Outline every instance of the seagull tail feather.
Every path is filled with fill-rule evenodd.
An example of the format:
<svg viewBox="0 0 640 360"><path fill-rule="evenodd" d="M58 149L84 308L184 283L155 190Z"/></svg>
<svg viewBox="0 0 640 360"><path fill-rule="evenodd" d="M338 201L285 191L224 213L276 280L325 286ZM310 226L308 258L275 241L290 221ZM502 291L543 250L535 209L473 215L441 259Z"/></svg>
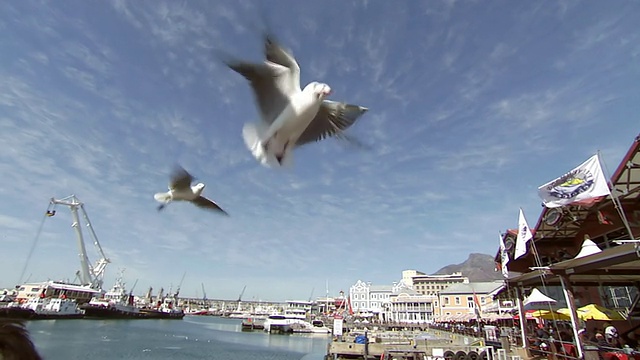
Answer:
<svg viewBox="0 0 640 360"><path fill-rule="evenodd" d="M245 144L255 158L265 167L279 167L280 165L274 155L266 151L263 144L263 139L266 128L256 123L248 123L243 126L242 134Z"/></svg>
<svg viewBox="0 0 640 360"><path fill-rule="evenodd" d="M290 149L288 149L284 152L282 160L279 165L284 168L289 168L293 167L293 151Z"/></svg>
<svg viewBox="0 0 640 360"><path fill-rule="evenodd" d="M165 192L166 193L158 193L154 194L154 199L159 202L164 203L166 203L171 200L171 196L170 194Z"/></svg>

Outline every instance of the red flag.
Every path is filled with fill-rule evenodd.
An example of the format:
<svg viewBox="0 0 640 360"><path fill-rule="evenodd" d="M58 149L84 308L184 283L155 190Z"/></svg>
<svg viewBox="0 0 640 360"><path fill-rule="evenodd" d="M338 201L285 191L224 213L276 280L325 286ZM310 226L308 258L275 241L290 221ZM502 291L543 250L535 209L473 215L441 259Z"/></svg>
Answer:
<svg viewBox="0 0 640 360"><path fill-rule="evenodd" d="M475 290L473 294L473 298L475 305L475 312L477 319L480 319L481 317L481 308L479 300L475 292Z"/></svg>

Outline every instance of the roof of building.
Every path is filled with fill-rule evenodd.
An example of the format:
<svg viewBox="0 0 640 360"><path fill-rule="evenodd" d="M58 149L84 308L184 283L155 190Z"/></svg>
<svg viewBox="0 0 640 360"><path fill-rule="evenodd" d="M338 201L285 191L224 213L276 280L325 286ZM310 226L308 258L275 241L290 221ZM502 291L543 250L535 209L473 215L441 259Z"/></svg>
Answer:
<svg viewBox="0 0 640 360"><path fill-rule="evenodd" d="M440 291L440 294L470 294L474 293L479 294L488 294L505 285L503 281L494 281L492 282L480 282L460 283L456 283L451 285L445 289Z"/></svg>
<svg viewBox="0 0 640 360"><path fill-rule="evenodd" d="M467 277L463 276L461 272L455 272L451 274L424 275L426 274L424 274L413 276L414 279L427 280L441 280L445 281L445 280L465 278Z"/></svg>
<svg viewBox="0 0 640 360"><path fill-rule="evenodd" d="M398 290L393 294L396 295L403 295L416 296L421 295L421 294L413 289L405 287L403 287L399 289L395 289Z"/></svg>
<svg viewBox="0 0 640 360"><path fill-rule="evenodd" d="M391 293L392 291L393 286L391 285L370 285L369 288L369 292L387 292Z"/></svg>

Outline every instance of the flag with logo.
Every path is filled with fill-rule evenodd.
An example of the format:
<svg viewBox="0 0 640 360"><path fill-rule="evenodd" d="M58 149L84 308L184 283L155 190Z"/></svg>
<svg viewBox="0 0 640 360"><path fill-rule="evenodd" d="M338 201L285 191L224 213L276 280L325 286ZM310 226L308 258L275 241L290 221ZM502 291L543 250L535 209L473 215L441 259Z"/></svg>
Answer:
<svg viewBox="0 0 640 360"><path fill-rule="evenodd" d="M518 231L515 248L514 259L517 259L526 254L527 250L527 244L533 237L523 212L522 208L520 208L519 218L518 225Z"/></svg>
<svg viewBox="0 0 640 360"><path fill-rule="evenodd" d="M583 205L590 205L604 196L610 195L608 184L601 167L598 153L579 166L562 176L543 185L538 188L538 193L545 206L549 208L561 207L573 203L578 202Z"/></svg>
<svg viewBox="0 0 640 360"><path fill-rule="evenodd" d="M509 257L507 252L506 249L503 237L500 233L499 240L500 245L501 263L501 270L504 277L507 278L509 277L507 265L509 261Z"/></svg>

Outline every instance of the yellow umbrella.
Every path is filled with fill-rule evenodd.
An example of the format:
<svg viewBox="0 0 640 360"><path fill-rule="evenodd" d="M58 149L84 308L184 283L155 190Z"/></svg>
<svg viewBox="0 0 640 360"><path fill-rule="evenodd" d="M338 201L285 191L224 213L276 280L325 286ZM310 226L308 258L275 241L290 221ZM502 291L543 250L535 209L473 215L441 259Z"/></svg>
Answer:
<svg viewBox="0 0 640 360"><path fill-rule="evenodd" d="M547 310L536 310L530 313L533 317L540 318L547 320L570 320L570 316L559 312L555 312Z"/></svg>
<svg viewBox="0 0 640 360"><path fill-rule="evenodd" d="M577 316L582 320L600 320L604 321L627 320L624 316L617 311L605 308L599 305L595 304L590 304L576 309ZM569 312L568 308L558 309L558 312L565 314L568 316Z"/></svg>

